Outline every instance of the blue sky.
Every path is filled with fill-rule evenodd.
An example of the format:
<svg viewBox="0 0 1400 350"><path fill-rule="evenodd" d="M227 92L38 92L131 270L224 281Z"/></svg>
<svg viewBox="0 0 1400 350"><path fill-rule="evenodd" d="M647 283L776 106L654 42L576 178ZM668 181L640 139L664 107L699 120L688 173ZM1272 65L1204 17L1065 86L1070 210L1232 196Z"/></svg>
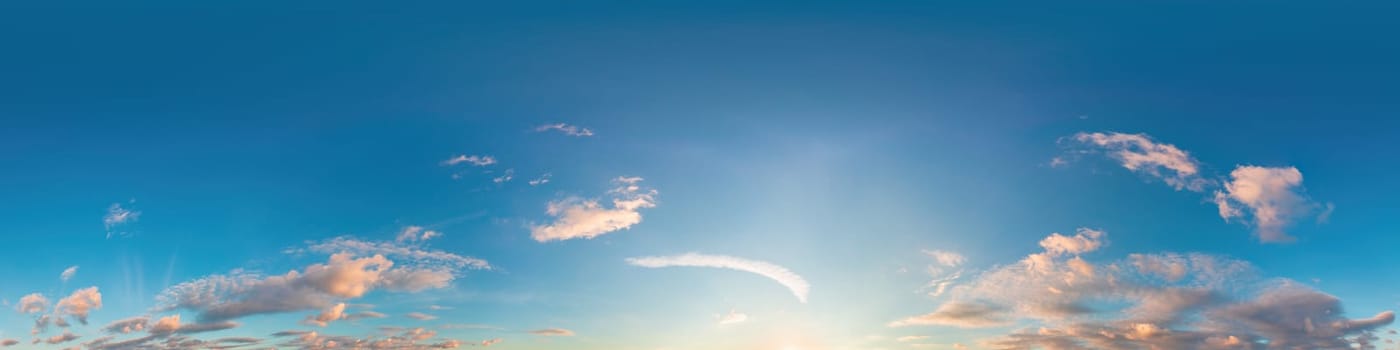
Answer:
<svg viewBox="0 0 1400 350"><path fill-rule="evenodd" d="M0 212L4 212L0 345L18 349L253 348L750 349L1148 349L1394 348L1393 311L1400 303L1390 250L1396 245L1393 180L1400 50L1392 3L1124 2L795 2L708 2L320 3L20 3L0 5L0 163Z"/></svg>

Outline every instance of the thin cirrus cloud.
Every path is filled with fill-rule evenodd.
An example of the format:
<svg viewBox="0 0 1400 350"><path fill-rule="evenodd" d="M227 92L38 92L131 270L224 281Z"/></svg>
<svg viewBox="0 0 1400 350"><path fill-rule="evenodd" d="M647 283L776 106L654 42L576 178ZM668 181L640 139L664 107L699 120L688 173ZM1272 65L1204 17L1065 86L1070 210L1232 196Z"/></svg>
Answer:
<svg viewBox="0 0 1400 350"><path fill-rule="evenodd" d="M620 230L627 229L643 221L640 209L656 207L657 190L642 187L639 183L644 179L638 177L618 177L612 181L616 187L608 192L608 203L599 198L587 199L572 197L549 202L546 211L547 215L554 217L553 223L531 226L531 238L539 242L544 242L575 239L589 239Z"/></svg>
<svg viewBox="0 0 1400 350"><path fill-rule="evenodd" d="M538 126L533 130L537 132L557 131L566 135L578 137L583 137L594 136L594 132L590 129L564 123L556 123L552 124L546 124Z"/></svg>
<svg viewBox="0 0 1400 350"><path fill-rule="evenodd" d="M114 236L126 236L126 232L115 230L119 227L136 221L140 218L141 212L122 207L120 203L113 203L108 208L107 212L103 218L104 227L107 232L105 237L110 238Z"/></svg>
<svg viewBox="0 0 1400 350"><path fill-rule="evenodd" d="M62 271L60 275L60 281L66 282L73 278L76 274L79 266L71 266Z"/></svg>
<svg viewBox="0 0 1400 350"><path fill-rule="evenodd" d="M746 322L748 319L748 315L743 313L738 312L734 310L730 310L727 314L717 316L717 324L722 326L738 324Z"/></svg>
<svg viewBox="0 0 1400 350"><path fill-rule="evenodd" d="M696 253L688 253L683 255L667 256L639 257L626 259L627 263L636 266L651 268L678 267L705 267L729 269L753 273L770 279L777 282L787 288L802 303L806 303L810 286L806 280L784 267L767 262L720 255L707 255Z"/></svg>
<svg viewBox="0 0 1400 350"><path fill-rule="evenodd" d="M403 228L396 236L395 241L399 243L412 242L418 242L425 241L442 236L440 232L433 230L423 228L425 227L411 225Z"/></svg>
<svg viewBox="0 0 1400 350"><path fill-rule="evenodd" d="M1227 178L1215 179L1203 176L1201 163L1186 152L1173 145L1158 142L1145 134L1110 133L1079 133L1069 138L1075 142L1092 147L1082 153L1103 153L1120 163L1123 167L1140 174L1159 179L1178 190L1187 190L1200 193L1215 189L1209 200L1218 206L1220 216L1227 222L1237 218L1245 220L1254 228L1260 241L1266 243L1291 242L1295 239L1284 230L1300 218L1320 212L1317 222L1325 222L1334 208L1330 203L1324 206L1313 201L1305 194L1302 173L1295 167L1268 167L1249 165L1237 165Z"/></svg>
<svg viewBox="0 0 1400 350"><path fill-rule="evenodd" d="M557 328L547 328L545 329L541 329L529 331L530 335L531 334L542 336L573 336L576 334L572 331L567 329Z"/></svg>
<svg viewBox="0 0 1400 350"><path fill-rule="evenodd" d="M1013 264L999 266L979 274L972 282L952 288L949 298L932 312L888 323L890 327L945 326L968 328L1004 328L1008 331L983 342L992 349L1084 348L1107 349L1243 349L1249 344L1268 344L1282 348L1351 349L1353 338L1394 322L1394 312L1384 311L1367 318L1345 319L1340 299L1288 279L1265 279L1250 263L1202 253L1131 254L1123 260L1094 263L1080 257L1103 248L1106 232L1082 229L1074 236L1053 234L1040 242L1041 250Z"/></svg>
<svg viewBox="0 0 1400 350"><path fill-rule="evenodd" d="M423 321L434 320L439 317L432 315L419 312L411 312L406 314L405 313L405 317L411 318L417 320Z"/></svg>
<svg viewBox="0 0 1400 350"><path fill-rule="evenodd" d="M452 166L464 163L476 166L484 166L496 164L497 160L493 156L485 155L467 155L463 154L448 159L441 162L442 165L447 166Z"/></svg>

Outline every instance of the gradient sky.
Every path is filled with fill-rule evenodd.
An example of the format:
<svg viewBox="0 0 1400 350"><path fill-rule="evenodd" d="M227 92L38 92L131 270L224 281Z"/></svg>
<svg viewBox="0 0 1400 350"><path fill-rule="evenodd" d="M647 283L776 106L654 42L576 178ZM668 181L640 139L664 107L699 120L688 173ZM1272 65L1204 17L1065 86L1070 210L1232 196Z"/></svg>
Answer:
<svg viewBox="0 0 1400 350"><path fill-rule="evenodd" d="M1265 1L1073 2L828 2L824 1L297 3L267 1L102 3L38 2L0 4L0 241L0 346L17 349L418 349L488 346L501 349L837 350L910 349L1393 349L1400 270L1390 258L1397 244L1395 139L1400 136L1400 41L1395 2L1295 3Z"/></svg>

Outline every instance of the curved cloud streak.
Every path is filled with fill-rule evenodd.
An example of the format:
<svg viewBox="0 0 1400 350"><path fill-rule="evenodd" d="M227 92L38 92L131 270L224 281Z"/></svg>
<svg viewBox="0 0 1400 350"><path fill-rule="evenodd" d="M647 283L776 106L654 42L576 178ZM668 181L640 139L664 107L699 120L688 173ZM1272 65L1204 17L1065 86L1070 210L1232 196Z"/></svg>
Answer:
<svg viewBox="0 0 1400 350"><path fill-rule="evenodd" d="M625 261L632 265L650 268L675 267L707 267L731 269L753 273L769 278L787 287L800 302L806 303L810 286L806 280L784 267L767 262L720 255L707 255L696 253L689 253L681 255L629 258Z"/></svg>

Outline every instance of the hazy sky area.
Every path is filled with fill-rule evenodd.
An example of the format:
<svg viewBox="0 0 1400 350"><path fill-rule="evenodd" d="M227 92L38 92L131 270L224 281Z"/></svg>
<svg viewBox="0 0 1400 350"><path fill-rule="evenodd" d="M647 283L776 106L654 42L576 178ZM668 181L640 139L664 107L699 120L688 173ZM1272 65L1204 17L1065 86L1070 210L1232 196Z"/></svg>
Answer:
<svg viewBox="0 0 1400 350"><path fill-rule="evenodd" d="M0 291L0 349L356 349L399 350L489 347L503 350L1286 349L1398 349L1394 310L1400 308L1399 219L1400 52L1398 2L1158 1L750 1L108 2L24 1L0 4Z"/></svg>

